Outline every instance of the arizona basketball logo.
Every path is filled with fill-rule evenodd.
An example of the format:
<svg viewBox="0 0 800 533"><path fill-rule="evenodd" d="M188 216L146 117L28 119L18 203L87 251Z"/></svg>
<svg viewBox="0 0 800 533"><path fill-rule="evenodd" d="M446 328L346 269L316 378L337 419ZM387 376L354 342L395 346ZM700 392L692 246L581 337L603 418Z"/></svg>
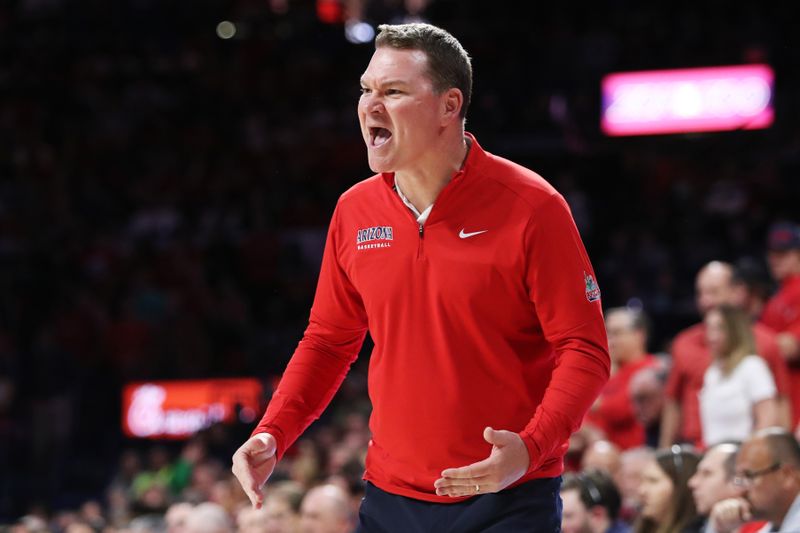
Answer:
<svg viewBox="0 0 800 533"><path fill-rule="evenodd" d="M384 248L391 247L391 241L393 241L393 228L390 226L374 226L372 227L357 230L357 249L360 250L374 248Z"/></svg>
<svg viewBox="0 0 800 533"><path fill-rule="evenodd" d="M592 275L588 274L584 270L585 292L588 302L593 302L599 300L601 295L600 290L597 284Z"/></svg>

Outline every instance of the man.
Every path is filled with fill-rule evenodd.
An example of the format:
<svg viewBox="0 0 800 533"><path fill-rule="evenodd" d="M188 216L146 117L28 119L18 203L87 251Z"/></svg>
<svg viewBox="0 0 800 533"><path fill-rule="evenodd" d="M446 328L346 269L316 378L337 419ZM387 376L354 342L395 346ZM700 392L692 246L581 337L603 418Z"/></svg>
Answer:
<svg viewBox="0 0 800 533"><path fill-rule="evenodd" d="M688 486L692 493L698 514L705 517L709 516L714 505L720 501L741 496L742 489L732 483L735 472L735 463L739 445L735 443L720 443L708 449L699 464L695 473L688 481ZM715 533L709 521L704 529L705 533Z"/></svg>
<svg viewBox="0 0 800 533"><path fill-rule="evenodd" d="M186 533L234 533L234 527L225 508L216 503L206 502L193 507L186 519L185 528Z"/></svg>
<svg viewBox="0 0 800 533"><path fill-rule="evenodd" d="M800 531L800 447L792 434L781 428L767 428L757 432L743 443L736 460L736 476L733 482L742 488L742 496L721 501L714 506L711 517L711 523L717 533L731 533L750 520L766 520L770 523L758 529L759 533L777 532L794 533Z"/></svg>
<svg viewBox="0 0 800 533"><path fill-rule="evenodd" d="M631 529L618 519L621 503L621 497L610 476L604 472L595 470L589 470L580 474L566 474L561 490L561 496L563 504L562 533L627 533Z"/></svg>
<svg viewBox="0 0 800 533"><path fill-rule="evenodd" d="M660 438L661 421L665 398L665 385L668 372L667 367L660 359L656 365L644 368L638 371L630 380L629 392L635 416L644 429L645 439L645 445L653 448L657 448Z"/></svg>
<svg viewBox="0 0 800 533"><path fill-rule="evenodd" d="M627 522L632 522L637 516L641 506L641 499L639 493L642 472L647 464L653 460L655 453L653 449L646 447L640 447L627 450L622 453L620 459L620 468L618 474L613 477L622 497L622 508L620 514Z"/></svg>
<svg viewBox="0 0 800 533"><path fill-rule="evenodd" d="M308 491L301 504L300 533L350 533L354 525L348 496L343 489L335 485L329 484L315 487Z"/></svg>
<svg viewBox="0 0 800 533"><path fill-rule="evenodd" d="M186 522L193 509L193 505L187 502L178 502L170 505L165 514L165 520L167 528L167 533L186 533Z"/></svg>
<svg viewBox="0 0 800 533"><path fill-rule="evenodd" d="M252 507L242 507L237 514L238 533L295 533L299 531L300 507L303 496L302 489L292 481L284 481L271 486L265 497L263 505L259 510Z"/></svg>
<svg viewBox="0 0 800 533"><path fill-rule="evenodd" d="M793 427L799 428L800 414L800 226L789 223L774 224L769 233L768 244L768 263L773 276L780 284L780 289L767 303L761 318L762 323L777 333L777 342L782 356L789 363L791 388L791 402L794 416Z"/></svg>
<svg viewBox="0 0 800 533"><path fill-rule="evenodd" d="M484 151L474 137L464 132L464 121L471 94L471 61L459 43L444 30L425 24L381 26L374 54L362 78L358 114L370 166L378 174L354 186L340 198L330 226L318 285L308 327L255 433L233 456L233 470L254 505L261 505L261 488L286 449L323 410L343 380L369 329L375 344L369 367L372 436L366 459L366 494L359 513L361 531L437 530L445 521L451 529L554 530L560 525L558 486L568 439L607 380L610 367L600 305L600 290L565 201L537 174Z"/></svg>
<svg viewBox="0 0 800 533"><path fill-rule="evenodd" d="M667 447L676 442L687 442L702 446L702 434L700 422L698 395L703 385L704 374L711 362L711 357L706 341L705 325L701 322L678 334L672 344L672 366L667 380L666 393L667 397L662 416L661 431L659 447ZM696 281L696 301L698 310L702 316L712 308L725 304L741 308L743 304L737 297L742 293L736 289L734 268L728 263L713 261L699 271ZM753 327L758 354L764 358L772 373L777 387L779 416L783 426L790 427L791 407L787 400L790 392L790 387L786 362L781 358L773 333L767 328L757 323Z"/></svg>
<svg viewBox="0 0 800 533"><path fill-rule="evenodd" d="M613 367L612 375L596 402L587 415L586 423L594 426L601 430L607 439L623 450L645 445L645 430L642 424L637 420L629 392L631 379L639 370L657 364L658 360L647 352L647 319L642 311L630 308L614 308L606 312L606 329L609 351Z"/></svg>
<svg viewBox="0 0 800 533"><path fill-rule="evenodd" d="M582 457L581 464L581 470L600 470L614 477L618 474L621 464L621 453L618 447L609 441L603 440L597 440L588 445Z"/></svg>

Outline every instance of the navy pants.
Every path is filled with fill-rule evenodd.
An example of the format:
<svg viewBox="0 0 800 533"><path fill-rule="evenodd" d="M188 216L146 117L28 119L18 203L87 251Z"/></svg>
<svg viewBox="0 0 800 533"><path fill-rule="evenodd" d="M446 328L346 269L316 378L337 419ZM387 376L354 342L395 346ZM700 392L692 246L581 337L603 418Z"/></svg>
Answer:
<svg viewBox="0 0 800 533"><path fill-rule="evenodd" d="M355 533L559 533L561 523L561 504L560 493L561 477L533 480L497 493L480 495L458 503L448 504L427 502L388 493L368 483L359 513L359 525Z"/></svg>

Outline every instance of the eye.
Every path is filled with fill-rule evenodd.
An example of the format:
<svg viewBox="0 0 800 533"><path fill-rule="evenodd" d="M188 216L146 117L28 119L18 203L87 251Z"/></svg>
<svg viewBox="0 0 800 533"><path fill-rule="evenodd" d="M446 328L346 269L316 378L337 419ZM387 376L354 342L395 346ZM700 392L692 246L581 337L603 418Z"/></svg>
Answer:
<svg viewBox="0 0 800 533"><path fill-rule="evenodd" d="M398 89L388 89L385 91L388 96L403 94L401 93L403 92Z"/></svg>
<svg viewBox="0 0 800 533"><path fill-rule="evenodd" d="M372 90L366 87L360 87L360 94L363 95L370 94Z"/></svg>

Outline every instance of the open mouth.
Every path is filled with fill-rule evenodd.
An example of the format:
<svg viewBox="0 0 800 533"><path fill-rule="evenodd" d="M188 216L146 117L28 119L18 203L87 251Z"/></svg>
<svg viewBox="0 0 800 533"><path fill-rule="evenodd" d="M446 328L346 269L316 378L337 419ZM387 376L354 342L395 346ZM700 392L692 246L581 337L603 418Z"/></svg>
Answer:
<svg viewBox="0 0 800 533"><path fill-rule="evenodd" d="M369 127L369 145L376 148L381 146L388 142L392 136L392 134L388 129L380 127Z"/></svg>

